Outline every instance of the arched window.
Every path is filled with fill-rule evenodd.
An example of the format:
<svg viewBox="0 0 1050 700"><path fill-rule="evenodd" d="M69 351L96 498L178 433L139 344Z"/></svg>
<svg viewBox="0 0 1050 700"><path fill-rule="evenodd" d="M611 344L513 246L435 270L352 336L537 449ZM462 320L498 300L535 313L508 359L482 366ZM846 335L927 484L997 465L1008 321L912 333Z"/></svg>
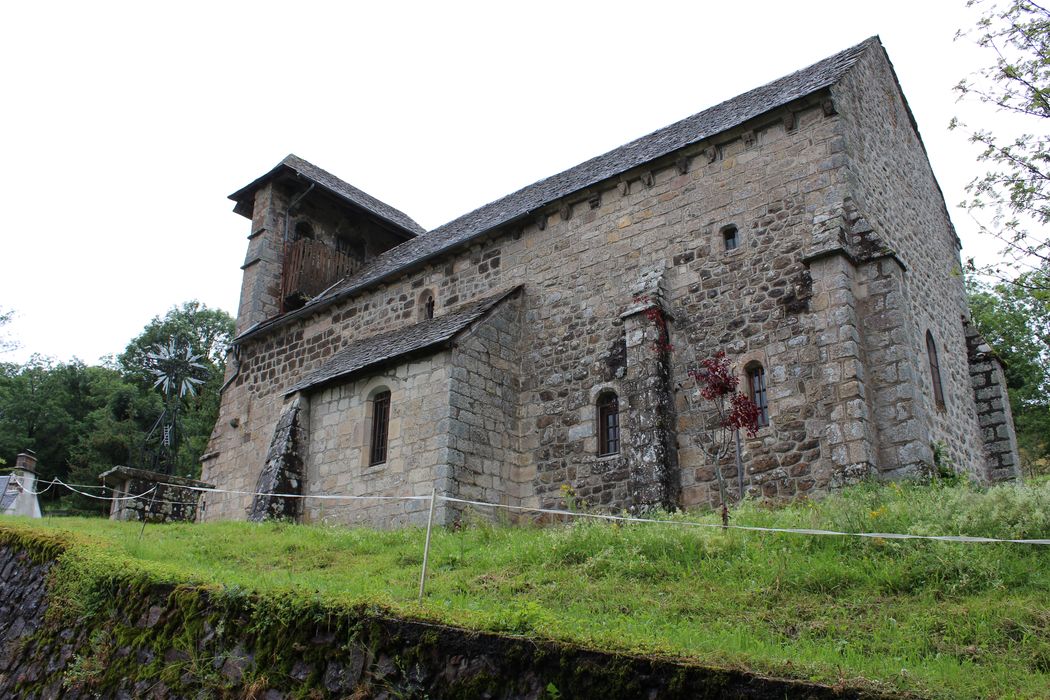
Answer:
<svg viewBox="0 0 1050 700"><path fill-rule="evenodd" d="M758 426L769 426L768 400L767 396L765 372L761 364L753 363L747 366L746 371L747 379L748 395L757 407L759 412L757 422Z"/></svg>
<svg viewBox="0 0 1050 700"><path fill-rule="evenodd" d="M391 395L390 391L383 391L376 394L372 400L372 417L370 435L369 458L369 466L386 462L387 456L390 407Z"/></svg>
<svg viewBox="0 0 1050 700"><path fill-rule="evenodd" d="M926 334L926 343L928 358L932 380L934 396L937 407L943 409L945 405L937 350L936 345L931 332L928 330Z"/></svg>
<svg viewBox="0 0 1050 700"><path fill-rule="evenodd" d="M420 296L418 301L419 307L419 320L429 320L434 318L434 313L436 305L436 301L434 293L429 290L425 290Z"/></svg>
<svg viewBox="0 0 1050 700"><path fill-rule="evenodd" d="M600 394L596 404L597 416L598 448L598 456L604 456L619 453L620 441L619 406L617 393L610 391Z"/></svg>

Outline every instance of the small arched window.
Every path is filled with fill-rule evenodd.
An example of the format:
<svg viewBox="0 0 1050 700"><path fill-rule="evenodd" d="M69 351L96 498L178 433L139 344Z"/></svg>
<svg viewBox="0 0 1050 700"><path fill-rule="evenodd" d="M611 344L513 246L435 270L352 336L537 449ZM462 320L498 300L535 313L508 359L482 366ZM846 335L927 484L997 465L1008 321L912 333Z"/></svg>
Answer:
<svg viewBox="0 0 1050 700"><path fill-rule="evenodd" d="M418 297L417 301L418 313L417 311L418 320L428 320L433 319L436 306L436 297L434 292L429 289L425 289Z"/></svg>
<svg viewBox="0 0 1050 700"><path fill-rule="evenodd" d="M369 459L369 466L385 463L387 458L389 419L390 411L391 395L390 391L383 391L376 394L372 401L372 418L370 434Z"/></svg>
<svg viewBox="0 0 1050 700"><path fill-rule="evenodd" d="M928 330L926 334L926 343L928 358L932 380L934 397L938 408L944 409L945 405L937 349L932 333Z"/></svg>
<svg viewBox="0 0 1050 700"><path fill-rule="evenodd" d="M619 453L620 441L619 406L617 393L610 391L600 394L596 405L597 417L598 447L598 456L604 456Z"/></svg>
<svg viewBox="0 0 1050 700"><path fill-rule="evenodd" d="M768 426L769 422L768 401L767 396L765 372L763 366L757 363L753 363L748 365L746 369L748 393L749 398L753 401L759 411L757 421L758 426Z"/></svg>

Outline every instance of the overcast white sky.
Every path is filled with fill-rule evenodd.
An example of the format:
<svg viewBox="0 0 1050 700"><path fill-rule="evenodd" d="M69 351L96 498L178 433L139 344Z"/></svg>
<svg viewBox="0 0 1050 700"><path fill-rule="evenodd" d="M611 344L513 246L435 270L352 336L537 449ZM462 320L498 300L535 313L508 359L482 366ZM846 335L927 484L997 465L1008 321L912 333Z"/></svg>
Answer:
<svg viewBox="0 0 1050 700"><path fill-rule="evenodd" d="M226 197L293 152L411 215L428 229L550 174L879 34L899 75L965 247L963 253L990 261L996 246L978 241L968 215L956 208L966 183L981 170L962 134L946 130L952 115L968 115L950 87L990 58L968 44L952 41L956 28L973 26L976 15L960 0L669 2L369 2L19 2L0 7L0 149L1 306L18 314L6 330L22 347L0 359L19 363L35 353L95 363L102 355L120 352L153 316L192 298L235 314L249 222L233 213Z"/></svg>

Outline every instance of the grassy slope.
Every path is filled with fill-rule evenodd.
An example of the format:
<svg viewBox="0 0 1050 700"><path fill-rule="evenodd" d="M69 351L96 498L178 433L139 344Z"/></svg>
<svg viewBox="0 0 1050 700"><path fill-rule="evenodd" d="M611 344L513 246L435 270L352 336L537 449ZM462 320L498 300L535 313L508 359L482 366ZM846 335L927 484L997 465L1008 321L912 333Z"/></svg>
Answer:
<svg viewBox="0 0 1050 700"><path fill-rule="evenodd" d="M267 592L294 592L339 603L377 603L398 614L479 628L568 640L604 647L681 657L705 663L835 683L841 681L944 697L1050 697L1050 547L815 537L655 525L620 526L589 522L540 529L471 525L457 532L438 531L433 542L427 601L415 604L422 553L423 532L222 523L203 525L148 526L140 541L138 525L83 518L5 522L6 527L69 530L106 546L75 548L76 556L149 571L161 578ZM818 503L804 502L775 512L749 504L735 514L734 523L848 530L1034 538L1050 536L1050 482L1021 488L1001 487L984 493L963 488L860 487Z"/></svg>

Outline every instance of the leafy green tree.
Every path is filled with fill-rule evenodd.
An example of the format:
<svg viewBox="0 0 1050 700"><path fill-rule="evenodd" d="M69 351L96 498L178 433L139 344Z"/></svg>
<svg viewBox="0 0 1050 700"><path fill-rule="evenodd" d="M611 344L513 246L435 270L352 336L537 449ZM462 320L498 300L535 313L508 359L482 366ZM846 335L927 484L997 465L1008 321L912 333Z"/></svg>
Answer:
<svg viewBox="0 0 1050 700"><path fill-rule="evenodd" d="M234 333L234 319L222 309L211 309L198 301L194 300L185 303L180 307L173 307L162 317L156 316L146 326L142 332L131 341L117 360L119 366L127 376L139 378L145 382L152 383L155 378L149 370L150 364L146 357L158 346L166 346L173 341L177 347L189 347L195 355L201 355L205 357L211 368L224 368L226 351Z"/></svg>
<svg viewBox="0 0 1050 700"><path fill-rule="evenodd" d="M199 475L199 459L204 450L218 414L219 396L225 369L225 354L234 333L234 319L223 310L211 309L197 301L192 301L170 309L164 317L155 317L137 337L133 339L116 361L124 377L142 387L153 387L157 380L155 360L150 355L156 356L159 348L173 348L201 358L196 361L203 365L203 383L194 391L179 398L180 431L182 436L174 466L175 474L193 477ZM152 438L155 444L157 436Z"/></svg>
<svg viewBox="0 0 1050 700"><path fill-rule="evenodd" d="M130 444L140 444L144 429L158 412L159 401L148 392L123 380L119 372L111 368L86 366L78 360L58 364L35 355L25 365L0 365L0 454L9 464L19 451L28 448L37 452L39 472L44 481L56 477L65 481L95 485L99 473L117 464L129 464ZM117 405L123 396L143 407L121 421L114 421L112 425L100 420L107 407ZM47 492L45 502L64 496L63 509L70 505L95 508L88 498L70 501L68 494L57 489ZM120 440L122 449L90 450L93 445L111 443Z"/></svg>
<svg viewBox="0 0 1050 700"><path fill-rule="evenodd" d="M18 343L8 338L5 333L0 332L0 353L8 352L18 347ZM11 322L14 315L13 311L0 308L0 329Z"/></svg>
<svg viewBox="0 0 1050 700"><path fill-rule="evenodd" d="M104 367L88 367L87 371L91 394L96 398L91 409L81 420L82 430L77 441L71 446L68 457L70 482L91 485L98 483L98 475L116 465L141 466L140 462L147 432L162 410L162 403L158 394L134 383L126 381L118 371ZM96 512L98 503L84 497L66 496L66 509Z"/></svg>
<svg viewBox="0 0 1050 700"><path fill-rule="evenodd" d="M970 283L969 298L973 319L978 329L1004 361L1012 411L1023 456L1030 465L1046 465L1050 452L1050 272L1050 267L1039 271L1023 274L1012 282L992 286Z"/></svg>
<svg viewBox="0 0 1050 700"><path fill-rule="evenodd" d="M961 128L968 134L969 140L982 148L977 160L988 166L988 171L968 184L969 199L963 203L975 217L983 231L998 238L1005 244L1004 253L1008 264L1021 271L1030 271L1050 262L1050 242L1044 228L1050 221L1050 156L1048 152L1047 127L1050 116L1050 11L1030 0L1011 0L1002 4L986 0L969 0L966 6L978 8L981 13L974 29L957 32L957 37L971 40L991 54L992 64L958 83L955 89L961 99L974 100L1018 117L1024 133L1009 135L988 129L972 128L957 120L952 121L951 128Z"/></svg>
<svg viewBox="0 0 1050 700"><path fill-rule="evenodd" d="M53 361L39 356L34 356L22 366L7 364L0 379L0 452L9 463L19 451L27 448L36 450L42 472L47 477L56 476L65 477L68 445L75 430L74 419L70 416L71 400L68 383L75 370L59 373Z"/></svg>

